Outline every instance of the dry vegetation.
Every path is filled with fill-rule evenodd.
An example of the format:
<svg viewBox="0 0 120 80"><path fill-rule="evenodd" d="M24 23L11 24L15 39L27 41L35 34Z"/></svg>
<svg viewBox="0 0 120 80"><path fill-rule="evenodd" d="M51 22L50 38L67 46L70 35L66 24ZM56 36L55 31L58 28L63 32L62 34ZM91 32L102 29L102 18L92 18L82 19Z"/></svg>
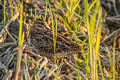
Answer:
<svg viewBox="0 0 120 80"><path fill-rule="evenodd" d="M0 80L120 80L120 70L120 20L119 16L120 12L119 8L120 6L120 1L118 0L87 0L0 0Z"/></svg>

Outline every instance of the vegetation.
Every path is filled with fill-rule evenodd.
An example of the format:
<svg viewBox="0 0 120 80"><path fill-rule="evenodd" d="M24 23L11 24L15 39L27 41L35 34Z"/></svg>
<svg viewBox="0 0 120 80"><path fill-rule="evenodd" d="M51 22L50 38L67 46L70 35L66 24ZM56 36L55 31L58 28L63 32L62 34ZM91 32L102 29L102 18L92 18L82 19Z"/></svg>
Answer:
<svg viewBox="0 0 120 80"><path fill-rule="evenodd" d="M22 1L16 0L0 0L1 4L0 5L0 11L3 11L0 15L2 19L0 26L0 37L1 41L0 46L0 80L6 79L10 79L21 80L19 79L28 80L40 80L44 79L57 80L73 80L71 79L80 80L119 80L119 79L120 71L119 73L120 65L119 57L120 39L119 41L120 33L120 28L114 29L109 28L106 18L107 16L107 18L112 17L106 12L102 10L104 10L101 4L100 0L20 0ZM39 55L35 48L31 42L30 36L34 36L35 35L30 35L31 31L30 30L32 26L34 29L34 25L40 26L42 25L47 27L48 31L50 30L52 31L53 45L54 51L53 55L57 53L57 43L61 43L62 42L58 42L58 36L61 35L65 37L73 42L80 47L79 51L73 53L75 53L75 54L60 57L54 56L54 62L52 59L45 56ZM112 31L110 33L106 32L108 31ZM67 46L70 47L71 45ZM65 41L64 38L63 41ZM39 23L41 24L36 24ZM53 46L48 46L51 47Z"/></svg>

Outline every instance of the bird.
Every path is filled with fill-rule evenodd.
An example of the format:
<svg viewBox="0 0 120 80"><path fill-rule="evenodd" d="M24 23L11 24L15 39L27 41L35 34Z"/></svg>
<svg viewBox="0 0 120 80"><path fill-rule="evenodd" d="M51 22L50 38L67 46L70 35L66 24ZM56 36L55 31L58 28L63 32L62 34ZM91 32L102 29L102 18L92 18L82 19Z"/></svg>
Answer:
<svg viewBox="0 0 120 80"><path fill-rule="evenodd" d="M56 47L54 52L53 36L53 31L46 26L43 20L37 20L39 21L35 21L33 24L33 25L30 30L30 41L32 45L33 45L36 50L36 52L42 56L44 56L50 59L52 59L56 56L57 57L66 57L71 55L74 54L78 53L80 50L80 45L69 39L63 35L59 33L55 34L56 37L57 35L56 43Z"/></svg>

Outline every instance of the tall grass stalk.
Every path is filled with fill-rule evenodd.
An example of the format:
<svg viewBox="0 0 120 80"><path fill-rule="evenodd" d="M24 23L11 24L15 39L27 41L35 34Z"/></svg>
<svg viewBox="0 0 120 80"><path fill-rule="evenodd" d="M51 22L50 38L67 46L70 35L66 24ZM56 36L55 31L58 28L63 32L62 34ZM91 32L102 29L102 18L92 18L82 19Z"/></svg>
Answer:
<svg viewBox="0 0 120 80"><path fill-rule="evenodd" d="M19 33L19 42L18 46L19 50L18 51L17 62L16 69L15 80L18 80L18 78L21 67L20 68L21 64L22 56L23 48L24 34L24 32L22 35L22 31L23 17L23 1L20 6L20 20Z"/></svg>
<svg viewBox="0 0 120 80"><path fill-rule="evenodd" d="M88 30L90 35L89 36L90 40L89 38L90 42L89 40L90 48L89 46L90 50L90 55L91 69L91 79L94 80L98 80L97 67L97 58L98 54L97 56L98 52L100 43L100 37L101 33L100 35L101 31L101 27L99 25L98 29L97 40L96 44L96 48L94 48L95 40L94 42L95 38L95 31L94 33L95 29L96 24L95 26L96 23L97 15L98 13L99 15L98 11L99 13L100 4L99 0L97 0L94 11L93 15L90 19L89 30Z"/></svg>
<svg viewBox="0 0 120 80"><path fill-rule="evenodd" d="M102 80L105 80L102 69L102 67L99 55L100 42L101 36L102 22L102 9L100 8L98 12L98 21L99 19L98 24L98 28L96 41L95 52L97 60L96 58L96 63L96 65L98 61L99 70L102 76ZM97 64L96 67L96 75L98 80L98 75L97 72L98 74L97 69L98 69Z"/></svg>
<svg viewBox="0 0 120 80"><path fill-rule="evenodd" d="M86 18L85 24L86 25L88 30L89 30L89 17L88 17L88 1L87 0L84 0L84 8L86 9L84 10L84 16L83 17ZM89 54L87 54L87 65L86 68L87 68L89 74L90 73L90 67L89 67ZM88 31L88 36L90 36L89 31ZM90 43L90 40L89 40L89 43ZM89 39L90 39L90 38ZM89 52L88 53L89 53Z"/></svg>
<svg viewBox="0 0 120 80"><path fill-rule="evenodd" d="M96 76L96 80L98 80L98 70L97 69L99 68L97 67L98 65L97 65L97 61L99 63L99 60L100 59L98 55L99 54L99 48L100 48L100 39L101 39L101 27L103 26L101 24L102 19L101 19L102 18L102 9L101 8L98 10L98 21L97 22L98 22L98 28L97 28L97 33L96 34L97 34L97 37L96 37L96 45L95 45L95 63L96 65L95 65L95 69L97 70L95 71L96 72L95 74L97 75L95 75ZM101 65L99 64L99 67L101 67ZM98 3L99 4L99 3ZM101 69L100 70L101 70ZM102 71L101 72L102 72Z"/></svg>
<svg viewBox="0 0 120 80"><path fill-rule="evenodd" d="M23 3L22 1L20 8L21 8L20 13L20 20L19 33L19 45L20 47L23 43L23 39L22 38L24 34L22 33L23 27Z"/></svg>
<svg viewBox="0 0 120 80"><path fill-rule="evenodd" d="M98 36L96 40L97 40L96 47L97 48L94 47L95 43L95 28L96 24L95 26L96 22L97 16L99 10L100 4L99 0L95 1L97 0L94 0L89 9L88 6L88 2L89 1L85 0L84 1L85 12L84 12L86 19L86 25L88 30L89 44L89 53L88 57L89 55L88 61L88 63L90 58L90 67L91 79L94 80L98 80L97 67L97 59L96 61L97 54L95 53L98 53L99 48L98 48L100 44L100 38L101 28L99 25L98 30L98 35L97 33ZM94 5L95 7L93 11L94 12L90 18L90 21L88 17L89 12L93 7Z"/></svg>
<svg viewBox="0 0 120 80"><path fill-rule="evenodd" d="M112 80L115 80L115 75L116 71L115 66L115 54L116 42L116 36L114 39L113 47L113 51L112 64Z"/></svg>
<svg viewBox="0 0 120 80"><path fill-rule="evenodd" d="M4 26L6 22L6 0L4 0Z"/></svg>
<svg viewBox="0 0 120 80"><path fill-rule="evenodd" d="M53 13L52 12L50 3L49 2L49 6L51 17L52 26L53 38L53 43L54 49L54 53L55 55L56 45L56 36L54 35L56 35L55 31L56 33L55 29L56 30L54 26Z"/></svg>

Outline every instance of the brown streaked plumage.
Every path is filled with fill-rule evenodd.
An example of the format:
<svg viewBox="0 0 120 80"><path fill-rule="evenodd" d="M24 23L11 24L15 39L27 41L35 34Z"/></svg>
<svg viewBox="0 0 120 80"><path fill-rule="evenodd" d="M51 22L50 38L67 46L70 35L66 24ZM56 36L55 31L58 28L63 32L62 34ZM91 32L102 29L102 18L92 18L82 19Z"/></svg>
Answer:
<svg viewBox="0 0 120 80"><path fill-rule="evenodd" d="M54 52L53 39L53 35L52 30L48 29L47 28L42 20L39 21L35 21L33 26L30 31L30 37L32 45L36 48L37 51L41 56L45 56L49 58L53 58L53 56L66 56L76 53L80 51L80 46L64 36L62 34L58 33L57 34L56 49L55 55Z"/></svg>

